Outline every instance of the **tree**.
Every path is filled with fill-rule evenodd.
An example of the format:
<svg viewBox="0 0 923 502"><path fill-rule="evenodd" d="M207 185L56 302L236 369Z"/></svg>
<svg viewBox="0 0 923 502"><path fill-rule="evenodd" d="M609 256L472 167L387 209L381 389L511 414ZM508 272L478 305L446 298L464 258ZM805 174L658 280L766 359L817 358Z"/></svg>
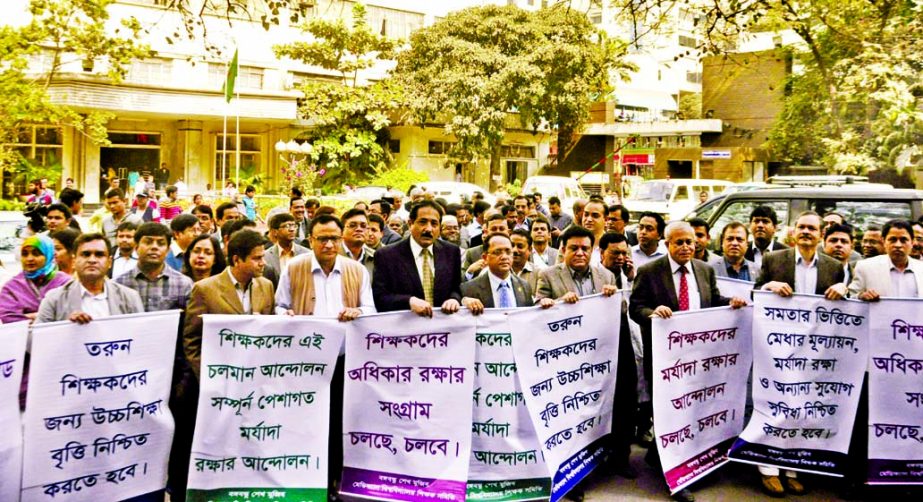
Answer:
<svg viewBox="0 0 923 502"><path fill-rule="evenodd" d="M454 135L457 141L449 152L451 157L466 160L490 157L490 190L496 190L496 178L500 173L500 147L506 130L517 122L510 112L518 111L518 123L535 131L547 124L557 131L561 140L568 145L587 117L589 101L607 91L609 70L627 66L618 64L616 45L587 21L585 14L563 5L531 13L512 6L475 7L452 13L430 26L412 34L410 48L398 55L398 65L394 75L407 86L413 120L417 124L443 123L446 134Z"/></svg>
<svg viewBox="0 0 923 502"><path fill-rule="evenodd" d="M296 42L275 47L275 54L338 72L340 77L332 81L307 82L302 87L304 98L299 110L303 117L311 121L313 126L303 136L314 145L310 158L325 173L320 179L327 188L338 190L344 183L351 183L374 175L385 167L391 157L385 146L393 116L398 116L403 102L402 88L390 79L367 83L360 79L362 72L392 56L396 42L374 33L367 24L365 7L358 3L353 6L352 27L340 20L311 19L302 29L314 40L307 42Z"/></svg>
<svg viewBox="0 0 923 502"><path fill-rule="evenodd" d="M923 111L920 106L923 84L920 79L923 57L920 41L923 37L923 7L918 0L806 0L752 0L726 5L718 0L703 13L709 40L727 39L750 32L792 30L804 43L793 48L804 71L793 75L787 84L790 90L783 113L778 117L770 136L769 145L776 154L790 161L804 163L821 163L840 173L864 173L867 169L891 166L899 156L918 145L923 137ZM720 50L722 44L711 44L711 49Z"/></svg>
<svg viewBox="0 0 923 502"><path fill-rule="evenodd" d="M106 68L110 79L117 81L127 73L127 67L133 59L150 56L151 50L138 42L140 26L135 20L125 20L115 31L114 36L108 33L106 23L109 18L107 8L114 0L29 0L29 11L32 17L30 23L20 27L0 26L0 60L4 61L0 69L0 164L8 166L18 161L18 154L3 145L15 142L19 129L26 123L46 123L71 126L97 143L107 144L105 124L111 119L111 114L99 112L85 112L54 103L48 93L53 81L67 62L76 60L83 61L85 66L99 65ZM47 63L41 75L29 73L30 58L42 55Z"/></svg>

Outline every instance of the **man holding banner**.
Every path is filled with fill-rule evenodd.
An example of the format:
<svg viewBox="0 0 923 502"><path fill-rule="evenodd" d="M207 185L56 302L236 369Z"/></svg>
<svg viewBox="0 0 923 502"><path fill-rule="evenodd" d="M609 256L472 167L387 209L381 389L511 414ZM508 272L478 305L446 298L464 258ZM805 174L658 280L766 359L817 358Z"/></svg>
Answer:
<svg viewBox="0 0 923 502"><path fill-rule="evenodd" d="M754 288L773 292L783 297L790 297L793 293L822 295L829 300L843 299L846 295L846 287L843 283L844 271L840 263L830 257L817 252L821 237L821 218L816 212L806 211L799 215L795 223L796 247L767 254L763 257L760 275ZM775 467L759 466L763 490L771 496L779 497L788 492L796 495L804 493L805 488L797 479L795 471L786 470L783 485L779 469Z"/></svg>
<svg viewBox="0 0 923 502"><path fill-rule="evenodd" d="M484 254L487 264L487 273L479 276L462 284L461 289L463 296L462 303L476 315L482 313L485 308L504 308L527 307L534 306L532 291L529 283L512 273L512 242L509 236L501 233L497 233L490 236L484 244ZM551 305L543 304L546 308Z"/></svg>
<svg viewBox="0 0 923 502"><path fill-rule="evenodd" d="M730 305L736 308L745 306L747 302L741 298L728 298L721 296L718 290L713 269L704 262L693 259L695 248L694 230L688 222L676 221L666 226L665 233L668 255L657 259L639 268L633 286L629 309L630 318L641 325L644 349L644 372L647 382L648 392L652 394L653 370L651 344L653 317L668 318L672 316L673 311L682 311ZM647 452L646 462L662 471L656 447L652 446ZM687 489L682 489L673 495L673 499L684 502L694 501L694 495Z"/></svg>
<svg viewBox="0 0 923 502"><path fill-rule="evenodd" d="M714 269L717 277L726 277L739 280L752 282L757 278L759 270L754 262L745 258L745 254L747 247L748 231L745 225L739 222L733 221L723 227L720 238L723 255L713 254L707 262Z"/></svg>

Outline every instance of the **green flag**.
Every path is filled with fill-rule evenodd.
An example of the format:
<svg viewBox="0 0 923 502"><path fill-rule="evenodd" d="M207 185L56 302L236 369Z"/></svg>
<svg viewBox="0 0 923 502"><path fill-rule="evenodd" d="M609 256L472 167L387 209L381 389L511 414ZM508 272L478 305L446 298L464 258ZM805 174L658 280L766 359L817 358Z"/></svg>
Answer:
<svg viewBox="0 0 923 502"><path fill-rule="evenodd" d="M226 102L230 102L233 97L234 93L235 81L238 74L238 50L236 49L231 63L228 68L224 90Z"/></svg>

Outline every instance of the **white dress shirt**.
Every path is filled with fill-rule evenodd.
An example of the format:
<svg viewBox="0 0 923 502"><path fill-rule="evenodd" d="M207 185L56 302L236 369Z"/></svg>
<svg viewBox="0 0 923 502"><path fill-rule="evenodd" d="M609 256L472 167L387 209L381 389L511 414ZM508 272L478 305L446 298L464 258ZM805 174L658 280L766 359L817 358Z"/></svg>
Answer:
<svg viewBox="0 0 923 502"><path fill-rule="evenodd" d="M775 242L774 240L771 240L764 253L756 245L751 243L753 250L753 260L752 260L755 264L757 269L761 269L762 260L764 255L773 251Z"/></svg>
<svg viewBox="0 0 923 502"><path fill-rule="evenodd" d="M424 248L417 243L415 239L411 236L409 239L411 249L414 259L419 278L422 285L423 277L423 258L421 253ZM430 254L429 258L431 271L433 272L432 276L435 284L435 261L434 246L431 245L425 249L430 249Z"/></svg>
<svg viewBox="0 0 923 502"><path fill-rule="evenodd" d="M135 252L133 251L129 258L124 257L118 252L112 261L112 278L114 279L131 270L137 265L138 258Z"/></svg>
<svg viewBox="0 0 923 502"><path fill-rule="evenodd" d="M499 308L501 304L500 298L500 286L502 283L506 283L509 291L510 298L514 307L518 307L512 282L509 276L505 280L500 278L488 271L488 276L493 297L494 306Z"/></svg>
<svg viewBox="0 0 923 502"><path fill-rule="evenodd" d="M631 247L632 259L634 269L636 270L645 264L667 254L667 251L663 241L660 241L656 249L653 254L648 255L641 249L640 244Z"/></svg>
<svg viewBox="0 0 923 502"><path fill-rule="evenodd" d="M891 263L889 268L891 281L893 288L893 296L899 298L914 298L918 297L918 292L915 274L908 264L902 273Z"/></svg>
<svg viewBox="0 0 923 502"><path fill-rule="evenodd" d="M99 319L109 317L111 314L108 301L108 291L104 288L102 293L95 295L91 293L81 284L80 286L81 294L81 310L85 313L89 314L93 319Z"/></svg>
<svg viewBox="0 0 923 502"><path fill-rule="evenodd" d="M701 308L701 299L691 261L685 264L687 285L689 304L689 310L697 310ZM674 283L676 296L678 303L680 296L680 283L681 279L680 266L672 257L668 255L668 259Z"/></svg>
<svg viewBox="0 0 923 502"><path fill-rule="evenodd" d="M809 262L804 259L799 249L795 247L795 283L794 287L795 293L804 294L815 294L817 284L818 274L817 261L818 263L818 254L815 252L813 259Z"/></svg>
<svg viewBox="0 0 923 502"><path fill-rule="evenodd" d="M227 272L235 289L235 291L243 307L243 311L246 315L252 313L251 301L252 279L245 289L241 284L240 284L231 272L231 268L227 267Z"/></svg>
<svg viewBox="0 0 923 502"><path fill-rule="evenodd" d="M312 260L312 275L315 293L315 303L313 315L321 317L337 317L344 309L342 283L342 260L349 258L337 256L334 266L329 275L325 273L312 253L294 257L289 263L295 263L308 259ZM281 315L292 308L291 282L288 266L283 271L279 281L279 286L275 293L276 307L276 313ZM376 313L368 270L362 266L362 276L360 290L360 303L358 307L363 314Z"/></svg>

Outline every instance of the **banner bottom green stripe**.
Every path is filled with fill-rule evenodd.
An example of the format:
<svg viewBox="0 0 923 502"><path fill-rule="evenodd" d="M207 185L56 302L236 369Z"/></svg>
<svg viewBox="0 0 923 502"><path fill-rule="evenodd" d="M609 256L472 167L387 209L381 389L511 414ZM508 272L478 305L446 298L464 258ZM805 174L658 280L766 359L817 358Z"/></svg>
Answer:
<svg viewBox="0 0 923 502"><path fill-rule="evenodd" d="M489 481L468 480L467 485L466 501L513 502L535 500L549 500L551 493L551 478L531 478L529 479L521 479Z"/></svg>
<svg viewBox="0 0 923 502"><path fill-rule="evenodd" d="M209 490L191 489L186 491L187 500L191 502L246 502L250 501L269 502L327 502L327 488L221 488Z"/></svg>

